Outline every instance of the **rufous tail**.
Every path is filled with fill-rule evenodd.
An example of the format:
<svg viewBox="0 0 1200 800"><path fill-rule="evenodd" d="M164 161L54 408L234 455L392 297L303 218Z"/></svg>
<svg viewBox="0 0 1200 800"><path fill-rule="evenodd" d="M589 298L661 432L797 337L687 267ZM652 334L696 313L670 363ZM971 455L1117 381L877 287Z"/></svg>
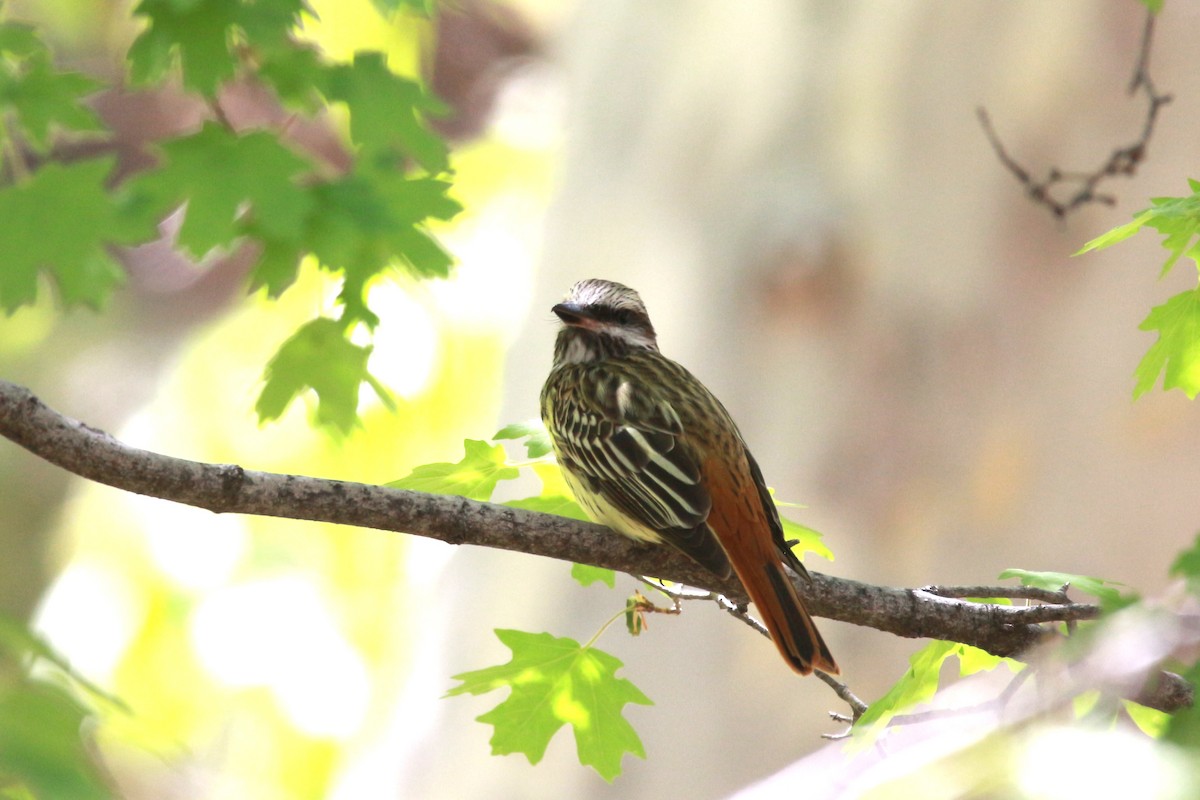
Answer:
<svg viewBox="0 0 1200 800"><path fill-rule="evenodd" d="M780 563L760 564L757 570L737 571L744 586L782 656L797 673L808 676L815 668L829 674L839 674L839 669L794 586Z"/></svg>

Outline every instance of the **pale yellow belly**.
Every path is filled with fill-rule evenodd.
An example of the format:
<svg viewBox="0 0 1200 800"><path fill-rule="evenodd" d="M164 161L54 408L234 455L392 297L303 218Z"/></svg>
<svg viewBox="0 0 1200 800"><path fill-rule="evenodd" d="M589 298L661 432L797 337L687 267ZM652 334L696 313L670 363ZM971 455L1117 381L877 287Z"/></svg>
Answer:
<svg viewBox="0 0 1200 800"><path fill-rule="evenodd" d="M562 469L565 480L579 504L593 521L606 526L625 536L636 540L658 544L664 541L658 532L637 522L606 501L600 495L593 495L586 491L582 483L568 469Z"/></svg>

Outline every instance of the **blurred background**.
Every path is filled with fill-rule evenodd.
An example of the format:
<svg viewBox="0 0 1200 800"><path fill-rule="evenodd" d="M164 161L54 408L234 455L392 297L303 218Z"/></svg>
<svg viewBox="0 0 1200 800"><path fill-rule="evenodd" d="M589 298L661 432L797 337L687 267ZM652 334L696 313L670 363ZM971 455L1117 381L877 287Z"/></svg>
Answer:
<svg viewBox="0 0 1200 800"><path fill-rule="evenodd" d="M396 480L421 463L459 460L463 438L488 438L505 423L534 418L556 327L549 308L577 278L604 277L634 285L648 305L666 353L689 367L728 405L778 496L807 505L791 516L822 531L837 561L809 560L812 569L880 584L987 583L1008 566L1098 575L1153 594L1200 520L1200 416L1180 391L1131 401L1132 371L1154 337L1136 329L1148 311L1194 281L1186 264L1156 281L1164 253L1148 233L1111 250L1072 259L1069 255L1158 196L1184 193L1196 161L1200 82L1192 52L1200 6L1167 2L1149 66L1160 90L1173 94L1136 177L1104 185L1117 199L1059 220L1031 202L997 160L975 116L984 105L1010 152L1031 170L1090 170L1140 134L1146 101L1126 93L1141 38L1143 8L1132 0L1081 3L783 0L596 3L460 0L432 23L382 17L367 0L322 1L304 32L337 59L364 48L387 50L394 69L423 70L455 111L442 130L455 142L456 193L468 211L437 233L461 263L452 281L377 287L372 299L383 316L370 369L403 399L394 415L363 394L363 429L339 441L310 428L302 405L277 424L259 427L252 412L264 362L296 325L327 307L335 288L311 269L280 305L243 299L247 253L218 254L198 265L170 255L171 219L161 242L124 253L131 284L106 313L60 316L49 302L0 321L0 375L29 386L55 408L139 446L186 458L368 482ZM767 642L708 606L656 619L639 639L611 629L601 642L657 705L626 708L648 751L611 786L576 762L570 735L560 732L541 764L488 756L491 728L473 721L500 697L441 699L454 674L508 660L491 629L512 627L587 640L636 585L581 589L561 563L377 532L263 519L218 517L76 481L11 445L0 445L0 609L29 617L75 665L132 707L99 732L114 773L130 798L395 798L722 797L818 748L839 702L821 683L792 676ZM76 69L113 76L135 31L126 2L9 0L8 16L37 22ZM194 128L204 111L183 95L114 93L96 100L133 170L145 142ZM918 643L827 621L821 626L853 690L869 701L903 673ZM244 86L227 98L233 114L270 116ZM314 128L307 146L336 148Z"/></svg>

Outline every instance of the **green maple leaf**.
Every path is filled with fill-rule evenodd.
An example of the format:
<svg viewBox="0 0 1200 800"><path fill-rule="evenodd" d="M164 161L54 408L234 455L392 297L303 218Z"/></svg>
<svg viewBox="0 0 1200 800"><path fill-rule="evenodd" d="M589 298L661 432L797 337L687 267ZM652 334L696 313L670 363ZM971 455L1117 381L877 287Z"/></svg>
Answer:
<svg viewBox="0 0 1200 800"><path fill-rule="evenodd" d="M360 163L358 171L332 181L311 186L308 191L316 204L307 219L301 242L303 249L313 252L324 269L344 272L344 285L338 300L343 305L343 319L363 322L373 328L379 319L366 307L365 292L373 277L400 262L406 262L411 272L421 277L446 277L453 260L420 226L428 218L448 219L461 210L461 205L445 196L450 184L432 179L411 180L397 170L376 171ZM282 278L255 276L258 282L271 281L271 285L285 285L294 271L289 269L293 256L282 250L287 257L272 274L278 273Z"/></svg>
<svg viewBox="0 0 1200 800"><path fill-rule="evenodd" d="M430 219L446 221L455 217L462 209L462 205L447 195L452 185L445 181L429 178L409 179L397 170L388 169L372 174L373 185L398 226L392 240L395 254L406 262L414 274L420 277L447 277L453 260L441 247L439 243L421 228L421 224Z"/></svg>
<svg viewBox="0 0 1200 800"><path fill-rule="evenodd" d="M301 14L310 9L308 0L254 0L254 2L243 2L237 18L240 31L249 43L258 50L282 50L303 49L303 45L297 45L291 35L292 30L301 23Z"/></svg>
<svg viewBox="0 0 1200 800"><path fill-rule="evenodd" d="M361 383L368 383L382 397L387 397L386 391L367 370L367 364L372 348L355 345L347 339L341 323L327 318L318 318L305 324L283 344L267 365L264 375L264 385L256 404L256 412L262 422L279 418L296 396L309 389L314 390L318 398L317 421L347 433L358 423L357 408Z"/></svg>
<svg viewBox="0 0 1200 800"><path fill-rule="evenodd" d="M395 171L388 173L357 172L311 188L316 205L305 233L305 242L325 267L356 273L361 284L399 259L408 263L414 273L423 277L446 277L453 260L418 226L427 218L448 219L461 210L461 205L445 196L450 184L434 180L410 180Z"/></svg>
<svg viewBox="0 0 1200 800"><path fill-rule="evenodd" d="M508 663L452 676L463 683L449 690L447 697L467 693L476 695L502 688L510 689L509 697L477 720L495 726L491 742L493 755L523 753L533 765L541 761L550 740L566 724L573 728L580 763L592 767L610 783L621 771L621 759L626 752L645 759L643 744L621 712L627 703L649 705L653 702L628 680L615 677L623 663L609 654L569 639L514 630L495 630L497 637L514 654Z"/></svg>
<svg viewBox="0 0 1200 800"><path fill-rule="evenodd" d="M110 193L105 184L114 159L102 158L65 165L49 162L28 180L0 188L0 242L4 243L4 265L0 272L0 307L9 312L36 299L38 276L43 273L54 280L64 305L82 304L99 308L125 275L106 250L109 244L130 244L151 239L157 233L148 217L138 221L129 212L122 195Z"/></svg>
<svg viewBox="0 0 1200 800"><path fill-rule="evenodd" d="M873 742L897 714L930 700L938 691L943 663L950 657L957 656L960 663L959 674L965 676L994 669L1004 663L1013 673L1024 669L1025 665L1012 659L998 657L972 646L948 641L935 640L911 656L909 669L884 696L870 704L866 712L855 722L852 749L859 749Z"/></svg>
<svg viewBox="0 0 1200 800"><path fill-rule="evenodd" d="M1024 669L1026 665L1011 658L997 656L979 648L964 644L960 644L957 653L960 664L959 675L966 676L985 671L991 671L1004 663L1014 673Z"/></svg>
<svg viewBox="0 0 1200 800"><path fill-rule="evenodd" d="M1195 241L1200 234L1200 182L1189 180L1189 187L1193 193L1189 196L1152 198L1150 208L1137 213L1132 221L1117 227L1088 242L1075 255L1106 248L1130 237L1145 227L1151 228L1164 235L1163 245L1170 253L1161 270L1160 276L1166 275L1180 258L1186 256L1200 266L1200 242Z"/></svg>
<svg viewBox="0 0 1200 800"><path fill-rule="evenodd" d="M387 67L384 54L376 52L358 52L352 64L334 66L329 72L327 95L330 100L344 102L350 110L350 133L354 143L370 151L385 151L398 147L431 174L448 170L447 145L423 122L426 116L445 112L444 105L430 95L417 83L395 74Z"/></svg>
<svg viewBox="0 0 1200 800"><path fill-rule="evenodd" d="M613 570L579 563L574 563L571 568L570 576L584 587L597 583L604 583L610 588L615 588L615 571Z"/></svg>
<svg viewBox="0 0 1200 800"><path fill-rule="evenodd" d="M492 438L496 440L517 440L524 439L528 458L533 459L541 458L553 451L548 432L540 420L531 420L526 422L509 424L496 433Z"/></svg>
<svg viewBox="0 0 1200 800"><path fill-rule="evenodd" d="M277 239L255 233L262 247L258 259L249 276L251 291L261 288L265 288L269 297L278 298L296 279L303 254L301 247L297 243Z"/></svg>
<svg viewBox="0 0 1200 800"><path fill-rule="evenodd" d="M1200 391L1200 289L1177 294L1164 305L1155 307L1139 327L1143 330L1159 332L1159 339L1148 351L1135 370L1136 382L1133 397L1139 397L1155 385L1159 375L1163 374L1163 389L1180 388L1193 400ZM1166 275L1181 257L1189 258L1200 270L1200 181L1189 180L1190 196L1154 198L1150 209L1139 212L1131 222L1113 229L1087 243L1077 254L1110 246L1127 238L1146 226L1164 235L1163 246L1170 253L1162 267L1160 277Z"/></svg>
<svg viewBox="0 0 1200 800"><path fill-rule="evenodd" d="M298 178L311 171L312 164L283 145L271 134L261 131L238 135L211 121L195 134L161 144L166 163L131 180L128 188L149 204L168 210L186 200L187 210L179 235L179 242L199 257L218 246L226 246L248 229L276 242L295 242L301 238L307 217L315 205L311 196L297 185Z"/></svg>
<svg viewBox="0 0 1200 800"><path fill-rule="evenodd" d="M258 74L271 84L281 101L286 105L313 114L323 107L322 95L327 95L332 67L323 61L316 47L295 45L267 53L258 69Z"/></svg>
<svg viewBox="0 0 1200 800"><path fill-rule="evenodd" d="M498 481L515 479L519 474L518 469L507 465L506 455L501 445L489 445L486 441L466 439L464 443L465 454L463 459L454 463L445 462L418 466L409 476L386 484L391 487L440 494L457 495L480 501L488 501Z"/></svg>
<svg viewBox="0 0 1200 800"><path fill-rule="evenodd" d="M1077 256L1095 250L1105 249L1129 238L1141 230L1153 215L1152 211L1143 211L1138 213L1132 221L1116 227L1090 240L1079 250L1073 254Z"/></svg>
<svg viewBox="0 0 1200 800"><path fill-rule="evenodd" d="M1161 374L1163 378L1163 389L1181 388L1191 400L1200 392L1200 288L1177 294L1161 306L1156 306L1139 326L1142 331L1158 331L1159 337L1143 357L1135 371L1137 379L1133 397L1139 397L1154 386Z"/></svg>
<svg viewBox="0 0 1200 800"><path fill-rule="evenodd" d="M959 645L954 642L936 640L910 656L910 669L884 696L873 702L855 724L855 732L880 731L896 713L931 699L939 687L941 667L945 660L956 653Z"/></svg>
<svg viewBox="0 0 1200 800"><path fill-rule="evenodd" d="M34 26L24 23L8 21L0 24L0 53L4 53L14 59L21 60L36 56L43 56L48 54L46 47L38 35Z"/></svg>
<svg viewBox="0 0 1200 800"><path fill-rule="evenodd" d="M38 53L24 61L20 68L9 71L0 66L0 110L10 108L26 134L27 140L36 152L44 152L50 146L52 129L75 131L98 131L104 129L93 111L80 103L82 99L104 87L101 82L77 72L62 72L55 70L48 60L48 54ZM0 43L0 53L6 49Z"/></svg>
<svg viewBox="0 0 1200 800"><path fill-rule="evenodd" d="M141 84L156 82L178 61L182 72L183 86L212 98L221 84L234 76L237 65L229 47L242 10L241 0L142 0L134 10L134 15L145 19L149 24L131 46L127 55L132 81Z"/></svg>

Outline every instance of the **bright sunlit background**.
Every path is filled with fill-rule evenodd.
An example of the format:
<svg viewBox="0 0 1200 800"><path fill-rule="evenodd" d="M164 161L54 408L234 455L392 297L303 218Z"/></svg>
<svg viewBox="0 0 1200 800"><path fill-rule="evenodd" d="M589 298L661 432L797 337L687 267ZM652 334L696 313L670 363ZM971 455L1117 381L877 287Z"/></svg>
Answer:
<svg viewBox="0 0 1200 800"><path fill-rule="evenodd" d="M1171 555L1192 538L1200 510L1197 409L1177 393L1130 402L1133 368L1151 340L1135 326L1189 276L1154 282L1161 256L1148 233L1113 251L1071 261L1069 254L1158 195L1185 192L1200 115L1200 80L1191 53L1200 7L1169 1L1152 60L1159 87L1176 95L1137 177L1109 185L1119 200L1059 222L1029 203L989 149L974 114L984 104L1011 148L1031 165L1090 168L1140 130L1143 103L1124 94L1143 18L1134 1L1082 3L770 0L669 3L463 0L445 33L467 56L490 53L475 130L455 135L455 193L467 212L435 232L460 263L450 281L381 283L371 291L381 318L370 368L399 399L395 414L364 389L361 429L341 440L313 430L304 402L264 427L252 411L265 362L295 326L326 309L337 286L310 265L281 302L238 298L237 269L219 265L166 285L142 275L108 313L57 318L49 303L0 320L0 375L30 386L53 406L134 445L184 458L373 483L395 480L422 463L459 460L464 438L487 439L506 423L534 417L555 334L548 308L575 279L602 275L640 289L668 354L690 366L728 405L781 497L808 504L800 519L823 531L838 560L814 569L891 585L989 582L1007 566L1098 574L1151 592L1163 585ZM520 757L489 758L489 728L474 721L495 698L442 698L453 674L506 660L492 628L514 627L586 640L623 602L624 594L573 585L565 565L368 530L209 514L71 479L13 447L0 447L0 600L10 613L26 614L82 672L129 704L100 735L115 772L130 798L400 798L720 797L817 748L837 699L815 681L797 681L764 641L709 608L660 619L638 640L610 630L603 643L657 705L627 710L649 751L611 787L578 763L565 731L535 768ZM427 22L383 19L368 0L322 0L305 32L335 58L382 48L396 70L415 71L433 34ZM82 69L111 70L133 34L126 3L29 0L6 4L12 16L40 21ZM824 622L826 634L854 689L869 700L902 673L914 643Z"/></svg>

